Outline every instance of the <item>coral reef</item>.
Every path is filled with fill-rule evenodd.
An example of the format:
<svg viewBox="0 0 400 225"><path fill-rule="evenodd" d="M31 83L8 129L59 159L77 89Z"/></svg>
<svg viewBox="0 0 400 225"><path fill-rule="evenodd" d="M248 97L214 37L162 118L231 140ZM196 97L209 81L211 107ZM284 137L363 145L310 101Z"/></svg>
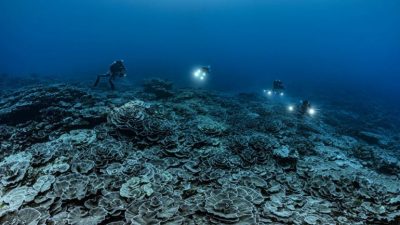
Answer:
<svg viewBox="0 0 400 225"><path fill-rule="evenodd" d="M277 101L271 101L255 94L230 95L203 90L185 89L172 89L172 84L158 79L145 81L142 91L132 90L111 94L71 85L38 85L0 92L0 224L65 224L86 225L107 224L111 225L134 224L305 224L400 224L400 218L400 139L396 130L373 129L373 123L355 132L352 122L346 129L346 122L336 123L344 117L334 113L329 118L319 115L313 118L301 117L286 112L284 105Z"/></svg>
<svg viewBox="0 0 400 225"><path fill-rule="evenodd" d="M167 115L168 112L164 112L158 105L151 105L139 100L135 100L127 103L120 107L113 109L109 115L108 120L118 131L120 131L136 141L143 145L148 145L147 143L159 142L174 131L173 115Z"/></svg>
<svg viewBox="0 0 400 225"><path fill-rule="evenodd" d="M143 92L149 94L153 95L155 99L163 99L168 98L173 96L175 94L172 92L173 84L174 83L166 81L159 78L152 78L144 81L142 87L143 85Z"/></svg>

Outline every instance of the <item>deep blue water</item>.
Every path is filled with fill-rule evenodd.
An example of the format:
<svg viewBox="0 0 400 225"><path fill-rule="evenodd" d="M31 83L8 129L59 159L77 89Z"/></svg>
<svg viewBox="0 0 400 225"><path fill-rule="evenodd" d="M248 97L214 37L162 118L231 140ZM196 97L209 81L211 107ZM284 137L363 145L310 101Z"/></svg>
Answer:
<svg viewBox="0 0 400 225"><path fill-rule="evenodd" d="M371 97L397 101L400 95L400 0L350 0L346 1L326 0L303 0L299 1L277 0L205 0L201 1L165 0L79 0L0 1L0 73L22 76L33 73L51 76L94 79L96 74L105 72L112 61L120 58L125 60L129 75L126 82L136 83L144 77L155 76L166 78L183 85L190 85L190 71L197 65L212 65L213 72L207 84L208 88L228 90L250 90L257 91L270 85L271 80L278 78L284 80L293 92L311 95L321 89L331 94L345 89L358 93L371 93Z"/></svg>

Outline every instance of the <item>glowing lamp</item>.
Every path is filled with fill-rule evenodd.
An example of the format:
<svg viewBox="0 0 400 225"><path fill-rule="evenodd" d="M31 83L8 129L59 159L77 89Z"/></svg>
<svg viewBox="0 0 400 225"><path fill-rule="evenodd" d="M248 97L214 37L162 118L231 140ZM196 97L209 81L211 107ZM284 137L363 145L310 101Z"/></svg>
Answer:
<svg viewBox="0 0 400 225"><path fill-rule="evenodd" d="M308 114L312 116L313 115L315 115L316 111L314 108L309 108L308 110Z"/></svg>
<svg viewBox="0 0 400 225"><path fill-rule="evenodd" d="M202 69L198 69L194 71L193 75L196 79L203 80L206 78L207 74L207 73L202 70Z"/></svg>
<svg viewBox="0 0 400 225"><path fill-rule="evenodd" d="M193 75L195 76L193 77L199 77L201 73L200 69L199 69L195 71Z"/></svg>

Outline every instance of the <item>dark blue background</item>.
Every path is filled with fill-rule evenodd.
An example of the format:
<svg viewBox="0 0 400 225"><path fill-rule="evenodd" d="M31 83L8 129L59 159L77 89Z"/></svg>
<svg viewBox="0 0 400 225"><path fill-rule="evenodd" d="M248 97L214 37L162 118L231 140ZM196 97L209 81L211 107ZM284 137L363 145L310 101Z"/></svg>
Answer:
<svg viewBox="0 0 400 225"><path fill-rule="evenodd" d="M126 61L130 81L134 83L143 77L154 76L168 78L184 85L190 85L189 73L195 65L212 64L213 75L208 81L208 87L229 90L256 90L270 85L272 79L281 78L293 89L311 92L319 88L333 92L350 87L358 91L370 91L386 97L398 99L400 86L400 1L396 0L211 0L194 1L177 0L4 0L0 2L0 72L18 75L36 73L69 77L91 77L106 71L111 61L121 58Z"/></svg>

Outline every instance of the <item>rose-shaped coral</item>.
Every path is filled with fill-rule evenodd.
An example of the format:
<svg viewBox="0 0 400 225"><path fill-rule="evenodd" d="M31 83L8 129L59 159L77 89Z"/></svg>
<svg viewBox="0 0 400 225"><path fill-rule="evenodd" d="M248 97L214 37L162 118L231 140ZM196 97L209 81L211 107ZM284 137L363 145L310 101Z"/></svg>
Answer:
<svg viewBox="0 0 400 225"><path fill-rule="evenodd" d="M226 187L219 191L213 192L206 197L205 208L210 217L210 222L217 224L255 224L257 217L254 204L260 204L263 200L262 196L258 193L250 188L240 187Z"/></svg>

